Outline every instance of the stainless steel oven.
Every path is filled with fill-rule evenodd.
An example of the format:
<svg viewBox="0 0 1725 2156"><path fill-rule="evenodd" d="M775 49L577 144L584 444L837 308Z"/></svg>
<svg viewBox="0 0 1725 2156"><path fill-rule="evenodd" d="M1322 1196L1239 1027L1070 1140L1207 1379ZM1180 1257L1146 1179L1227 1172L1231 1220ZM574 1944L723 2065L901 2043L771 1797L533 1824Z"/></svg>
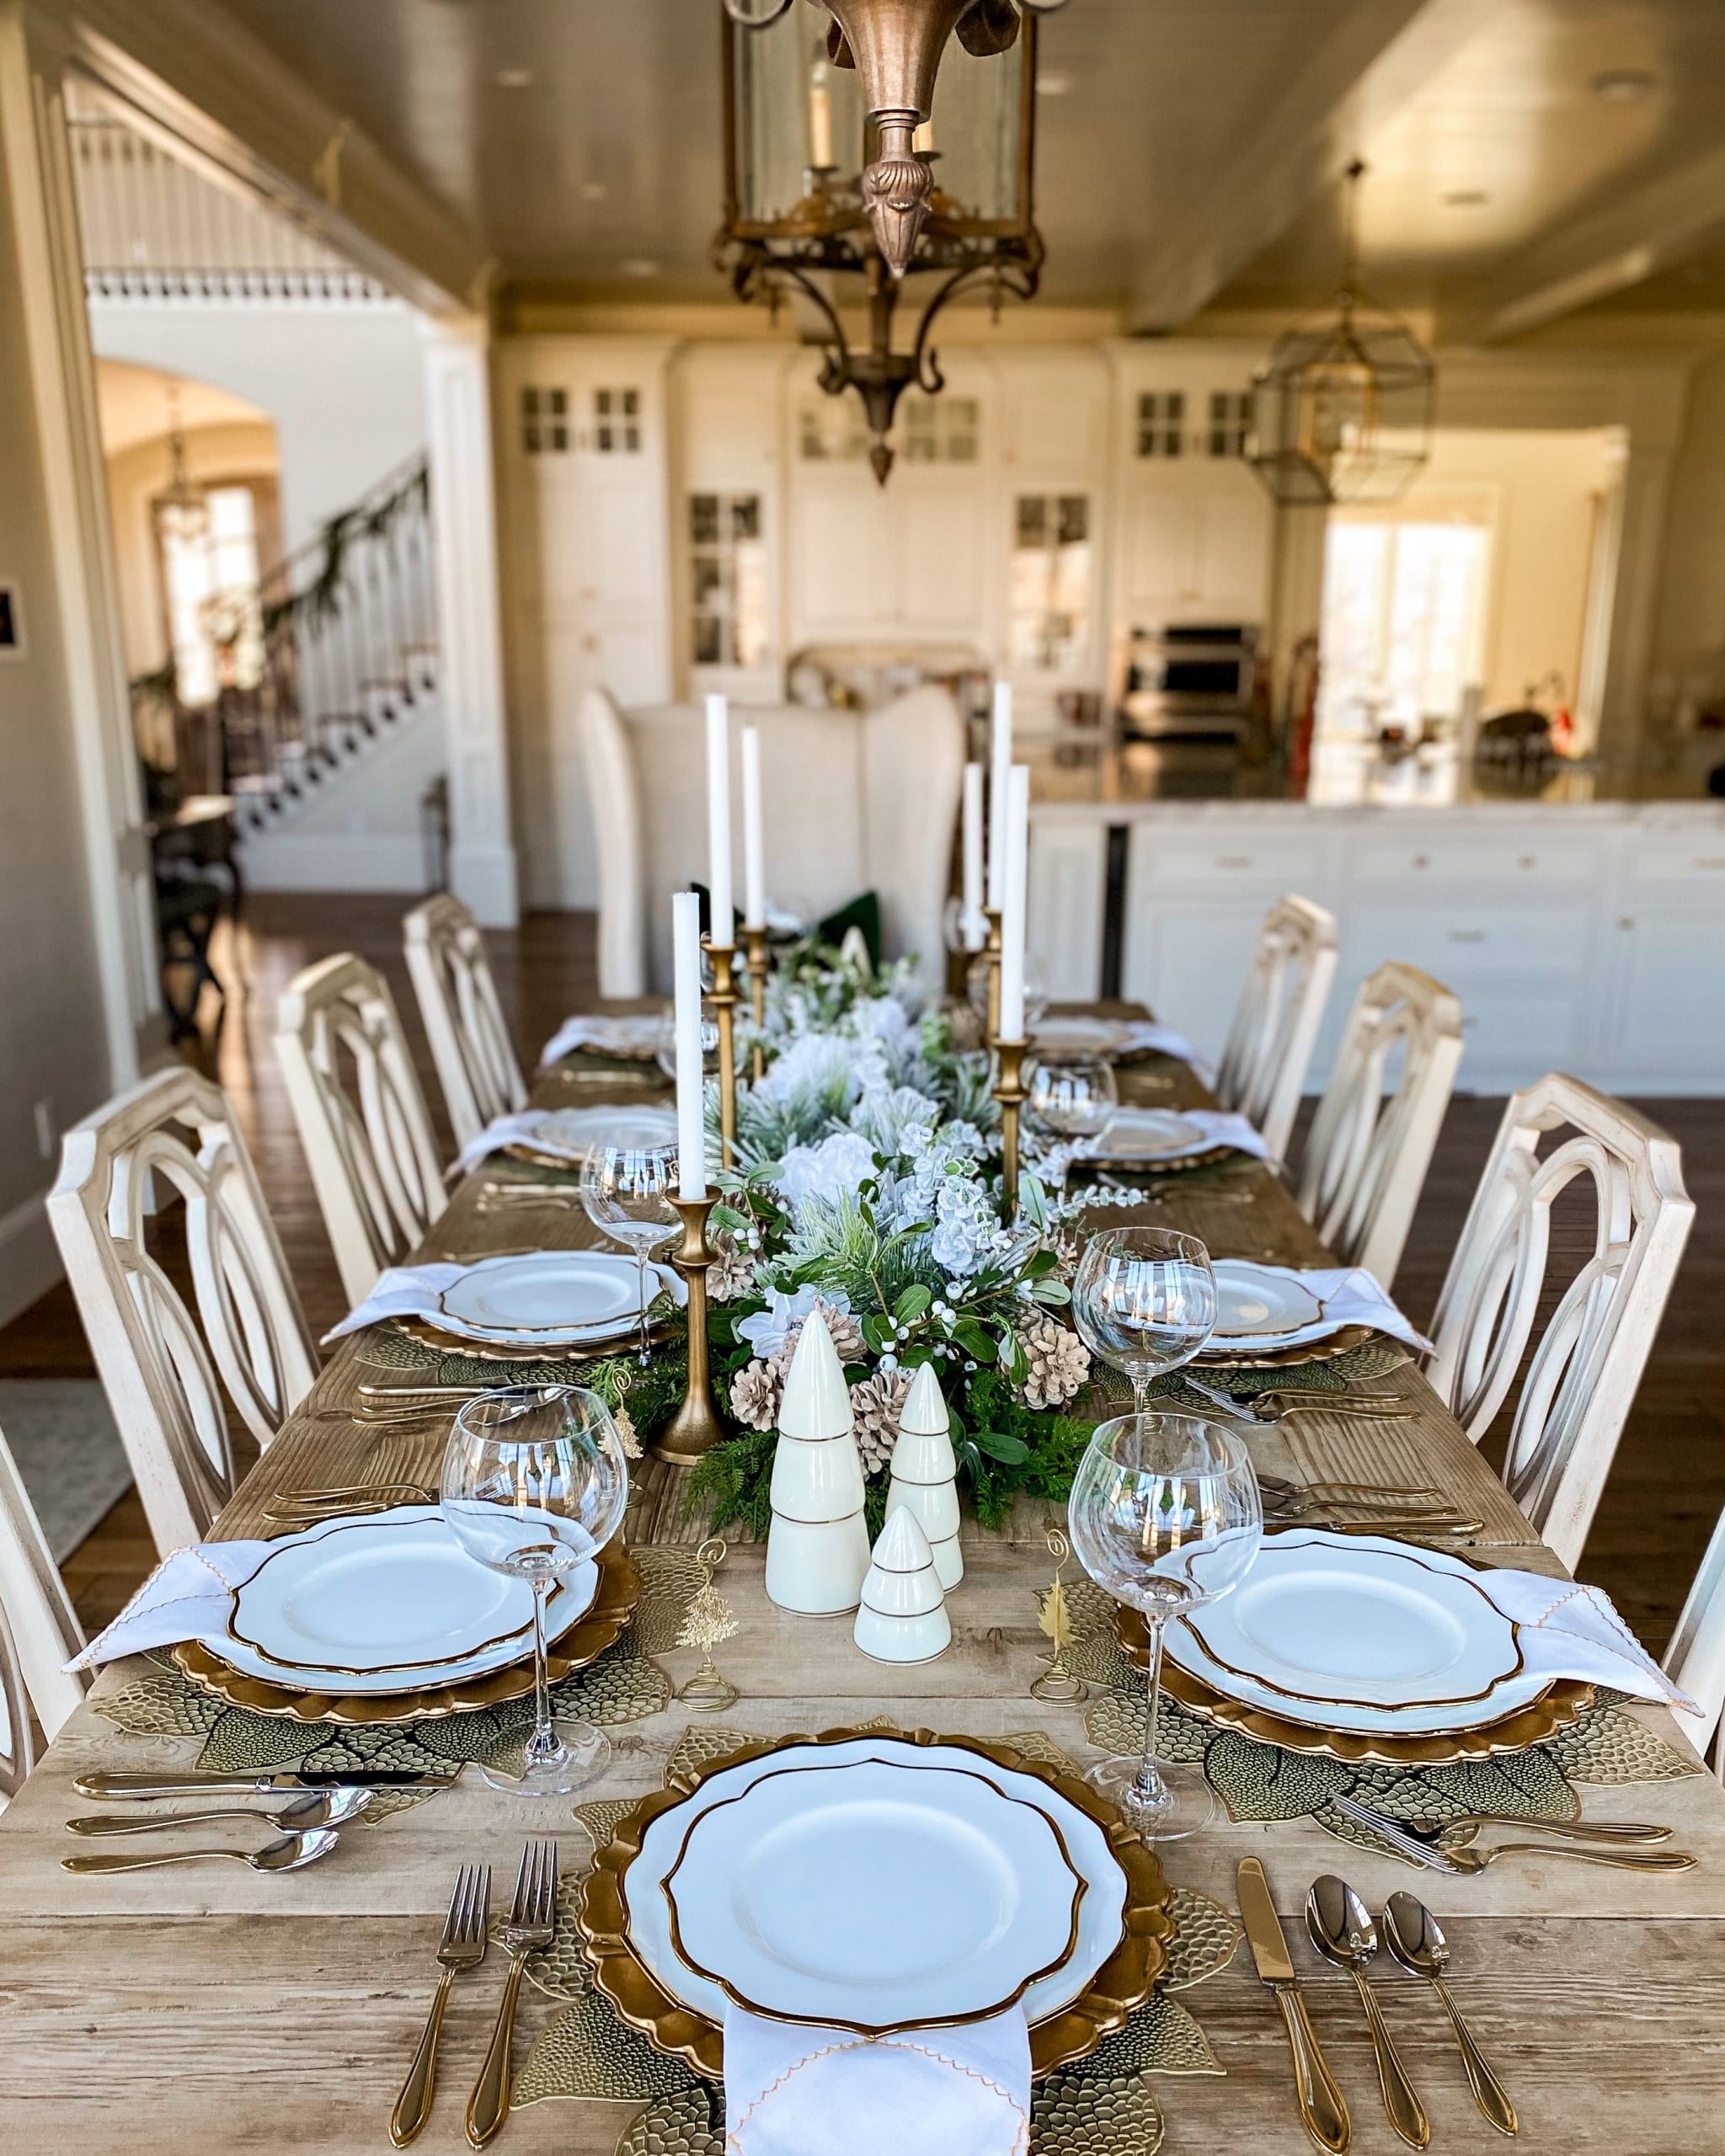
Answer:
<svg viewBox="0 0 1725 2156"><path fill-rule="evenodd" d="M1258 664L1258 630L1246 624L1178 624L1152 632L1133 630L1124 651L1118 699L1120 733L1124 739L1235 739L1245 729L1250 714Z"/></svg>

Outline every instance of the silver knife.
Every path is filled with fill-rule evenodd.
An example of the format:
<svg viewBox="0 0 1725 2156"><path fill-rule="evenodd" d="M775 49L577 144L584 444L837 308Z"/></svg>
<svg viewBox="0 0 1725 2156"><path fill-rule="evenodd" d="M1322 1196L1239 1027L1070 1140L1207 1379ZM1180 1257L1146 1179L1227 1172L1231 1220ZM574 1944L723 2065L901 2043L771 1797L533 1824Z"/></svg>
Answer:
<svg viewBox="0 0 1725 2156"><path fill-rule="evenodd" d="M1351 2143L1351 2126L1345 2100L1330 2073L1311 2027L1261 1861L1249 1856L1238 1863L1237 1886L1242 1921L1259 1978L1272 1991L1281 2010L1293 2055L1298 2100L1302 2121L1311 2141L1328 2156L1342 2156Z"/></svg>
<svg viewBox="0 0 1725 2156"><path fill-rule="evenodd" d="M377 1769L350 1769L231 1775L207 1774L93 1771L76 1777L72 1786L78 1795L92 1798L140 1800L215 1794L253 1796L320 1790L338 1787L398 1788L437 1791L453 1785L455 1774Z"/></svg>

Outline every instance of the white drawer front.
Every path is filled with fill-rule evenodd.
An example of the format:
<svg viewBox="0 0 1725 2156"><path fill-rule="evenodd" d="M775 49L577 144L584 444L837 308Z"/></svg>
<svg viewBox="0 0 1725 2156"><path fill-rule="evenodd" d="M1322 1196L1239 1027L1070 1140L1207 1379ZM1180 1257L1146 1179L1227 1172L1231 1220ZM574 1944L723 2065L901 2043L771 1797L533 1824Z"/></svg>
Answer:
<svg viewBox="0 0 1725 2156"><path fill-rule="evenodd" d="M1583 884L1599 874L1605 858L1603 848L1581 841L1548 841L1507 832L1498 840L1432 838L1365 839L1348 857L1350 887L1365 884L1397 888L1445 883L1471 886L1487 883L1509 892L1519 886L1539 888L1561 883Z"/></svg>
<svg viewBox="0 0 1725 2156"><path fill-rule="evenodd" d="M1344 981L1350 962L1361 973L1391 958L1405 960L1428 971L1464 997L1470 981L1519 977L1534 981L1578 979L1588 969L1594 933L1592 910L1559 905L1464 900L1435 894L1427 905L1374 905L1357 897L1343 913Z"/></svg>
<svg viewBox="0 0 1725 2156"><path fill-rule="evenodd" d="M1625 889L1633 889L1648 886L1681 887L1685 899L1710 908L1725 908L1725 834L1673 831L1658 840L1638 838L1629 848L1625 866Z"/></svg>
<svg viewBox="0 0 1725 2156"><path fill-rule="evenodd" d="M1172 894L1185 890L1267 893L1271 899L1290 891L1316 898L1324 868L1324 851L1314 842L1274 835L1224 834L1201 839L1187 831L1174 835L1151 824L1139 824L1133 831L1130 859L1132 889L1140 894L1151 889Z"/></svg>

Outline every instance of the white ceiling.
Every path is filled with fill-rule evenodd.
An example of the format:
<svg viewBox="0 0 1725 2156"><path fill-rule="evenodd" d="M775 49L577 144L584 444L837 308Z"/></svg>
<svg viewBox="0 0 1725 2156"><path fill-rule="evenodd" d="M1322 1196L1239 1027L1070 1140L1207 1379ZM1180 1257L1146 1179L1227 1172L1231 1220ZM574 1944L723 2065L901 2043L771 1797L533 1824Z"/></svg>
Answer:
<svg viewBox="0 0 1725 2156"><path fill-rule="evenodd" d="M1717 305L1718 278L1672 279L1669 269L1725 243L1725 0L1074 0L1044 24L1037 189L1050 299L1123 307L1135 327L1172 328L1210 302L1231 308L1313 306L1333 286L1339 242L1334 174L1356 150L1371 163L1362 216L1366 279L1397 305L1430 307L1457 328L1503 334L1656 275L1661 305ZM719 0L220 0L477 232L507 279L553 284L582 296L719 299L725 288L708 259L720 199ZM1590 87L1599 76L1628 71L1649 77L1646 95L1609 103Z"/></svg>

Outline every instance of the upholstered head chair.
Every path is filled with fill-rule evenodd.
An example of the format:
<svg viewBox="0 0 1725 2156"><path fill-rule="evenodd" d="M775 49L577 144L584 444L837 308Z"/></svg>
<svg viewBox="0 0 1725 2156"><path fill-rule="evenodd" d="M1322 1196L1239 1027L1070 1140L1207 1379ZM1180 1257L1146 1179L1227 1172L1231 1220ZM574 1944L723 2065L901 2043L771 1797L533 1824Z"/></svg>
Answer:
<svg viewBox="0 0 1725 2156"><path fill-rule="evenodd" d="M761 729L766 888L771 905L813 922L870 889L879 894L887 954L917 954L925 982L937 981L965 745L959 714L945 691L925 686L875 712L816 711L794 707L737 707L731 714L734 766L743 724ZM606 997L670 992L671 980L670 895L708 876L702 713L692 705L622 709L602 691L584 698L580 721L598 852L601 915L600 990ZM733 803L740 801L740 768L733 768ZM740 813L734 819L740 852Z"/></svg>

